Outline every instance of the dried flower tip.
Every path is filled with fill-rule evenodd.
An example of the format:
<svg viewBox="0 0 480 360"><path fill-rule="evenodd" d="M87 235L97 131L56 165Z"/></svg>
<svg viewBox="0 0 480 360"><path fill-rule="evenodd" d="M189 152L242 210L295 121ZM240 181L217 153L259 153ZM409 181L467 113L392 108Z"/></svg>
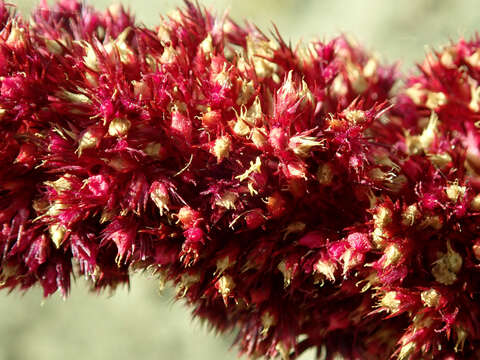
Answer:
<svg viewBox="0 0 480 360"><path fill-rule="evenodd" d="M203 114L201 118L202 124L205 128L212 130L215 130L221 123L222 119L222 115L220 111L216 110L209 110Z"/></svg>
<svg viewBox="0 0 480 360"><path fill-rule="evenodd" d="M284 215L284 214L286 210L286 202L282 195L278 192L275 192L275 193L268 197L266 203L267 208L269 213L271 214L272 218L278 218Z"/></svg>
<svg viewBox="0 0 480 360"><path fill-rule="evenodd" d="M319 274L321 274L330 281L334 282L335 278L334 274L336 270L336 264L329 260L319 260L314 266L314 271Z"/></svg>
<svg viewBox="0 0 480 360"><path fill-rule="evenodd" d="M131 170L132 162L128 159L124 157L118 156L114 156L113 158L109 159L103 159L106 163L106 164L114 169L119 172L126 172L130 170Z"/></svg>
<svg viewBox="0 0 480 360"><path fill-rule="evenodd" d="M213 153L217 159L217 163L220 163L224 158L228 158L229 154L231 150L232 143L229 136L226 136L226 135L216 139L215 142L213 149Z"/></svg>
<svg viewBox="0 0 480 360"><path fill-rule="evenodd" d="M422 87L419 83L415 83L413 86L405 90L405 94L414 102L414 104L418 106L423 105L423 102L426 96L426 90L422 88Z"/></svg>
<svg viewBox="0 0 480 360"><path fill-rule="evenodd" d="M238 118L233 127L233 131L236 135L244 137L250 134L250 128L244 120L240 117L241 118Z"/></svg>
<svg viewBox="0 0 480 360"><path fill-rule="evenodd" d="M447 186L445 191L447 195L447 196L452 202L456 203L459 199L462 200L466 191L466 187L464 186L460 186L457 184L452 184L448 186Z"/></svg>
<svg viewBox="0 0 480 360"><path fill-rule="evenodd" d="M151 90L147 83L144 81L140 81L132 80L131 82L133 89L133 95L140 98L141 99L145 97L149 97L151 94Z"/></svg>
<svg viewBox="0 0 480 360"><path fill-rule="evenodd" d="M171 40L169 31L164 25L160 24L157 29L157 36L163 45L164 45L170 42Z"/></svg>
<svg viewBox="0 0 480 360"><path fill-rule="evenodd" d="M455 352L462 352L464 347L465 340L467 339L468 334L466 330L461 326L456 325L455 328L456 341L454 349Z"/></svg>
<svg viewBox="0 0 480 360"><path fill-rule="evenodd" d="M245 215L245 220L247 228L250 230L256 229L265 223L265 217L261 209L254 209Z"/></svg>
<svg viewBox="0 0 480 360"><path fill-rule="evenodd" d="M476 82L472 82L470 86L470 94L471 100L469 104L469 109L474 112L479 112L480 108L480 88L477 84Z"/></svg>
<svg viewBox="0 0 480 360"><path fill-rule="evenodd" d="M392 211L388 208L383 206L379 206L376 212L373 217L374 219L374 225L379 228L384 228L389 225L392 221L392 215L393 217Z"/></svg>
<svg viewBox="0 0 480 360"><path fill-rule="evenodd" d="M398 311L400 307L401 303L399 299L397 299L397 293L394 291L389 291L384 294L379 304L379 306L383 308L387 311L391 313L394 313Z"/></svg>
<svg viewBox="0 0 480 360"><path fill-rule="evenodd" d="M235 205L238 195L232 192L227 191L216 201L216 205L224 208L228 210L232 210L236 208Z"/></svg>
<svg viewBox="0 0 480 360"><path fill-rule="evenodd" d="M455 60L457 56L457 50L455 46L449 46L444 49L442 54L440 58L440 63L445 67L449 69L455 69L456 67Z"/></svg>
<svg viewBox="0 0 480 360"><path fill-rule="evenodd" d="M220 72L216 73L217 74L213 73L211 74L216 76L214 76L214 81L215 83L223 88L227 88L229 89L231 88L233 84L232 85L231 77L229 72L231 68L227 68L227 64L225 62L224 66Z"/></svg>
<svg viewBox="0 0 480 360"><path fill-rule="evenodd" d="M216 261L216 274L221 274L226 270L235 264L235 263L236 262L231 260L229 255L227 255L220 258Z"/></svg>
<svg viewBox="0 0 480 360"><path fill-rule="evenodd" d="M292 151L298 156L303 157L301 158L306 158L310 156L311 149L315 147L320 147L324 145L324 141L318 141L317 138L313 137L298 135L299 136L294 136L290 138L289 142L289 146Z"/></svg>
<svg viewBox="0 0 480 360"><path fill-rule="evenodd" d="M85 54L83 58L84 63L87 67L96 72L100 71L100 62L98 58L97 54L93 47L89 42L84 41L80 42L85 51Z"/></svg>
<svg viewBox="0 0 480 360"><path fill-rule="evenodd" d="M470 205L470 209L474 211L480 211L480 194L478 194L471 200Z"/></svg>
<svg viewBox="0 0 480 360"><path fill-rule="evenodd" d="M368 83L364 76L363 75L362 69L357 65L350 61L347 61L346 67L347 75L347 76L354 91L358 94L365 92L368 87Z"/></svg>
<svg viewBox="0 0 480 360"><path fill-rule="evenodd" d="M107 43L104 47L107 54L112 57L114 53L118 54L120 62L124 64L130 64L134 58L134 53L132 49L127 44L126 40L129 34L132 30L129 26L120 33L116 39Z"/></svg>
<svg viewBox="0 0 480 360"><path fill-rule="evenodd" d="M225 304L226 306L228 303L228 298L231 292L235 287L236 286L234 281L232 277L228 275L224 275L216 282L215 286L220 294L221 294Z"/></svg>
<svg viewBox="0 0 480 360"><path fill-rule="evenodd" d="M81 156L83 151L83 150L93 148L98 146L100 142L100 138L97 134L90 130L87 130L82 136L79 142L79 145L77 151L79 156Z"/></svg>
<svg viewBox="0 0 480 360"><path fill-rule="evenodd" d="M374 181L380 182L384 183L384 186L393 192L398 193L404 186L408 181L406 177L403 174L397 175L394 170L388 171L390 172L385 172L379 168L374 168L369 171L368 176Z"/></svg>
<svg viewBox="0 0 480 360"><path fill-rule="evenodd" d="M316 173L316 177L318 181L321 185L328 186L332 184L333 176L334 176L333 167L330 163L322 163L324 164L320 164L318 168Z"/></svg>
<svg viewBox="0 0 480 360"><path fill-rule="evenodd" d="M292 267L288 267L286 262L287 261L283 260L278 264L277 269L282 273L284 280L284 287L287 288L291 283L291 281L293 277L293 269Z"/></svg>
<svg viewBox="0 0 480 360"><path fill-rule="evenodd" d="M67 208L67 205L61 202L62 201L57 199L49 208L47 214L49 216L54 217L59 215L63 210Z"/></svg>
<svg viewBox="0 0 480 360"><path fill-rule="evenodd" d="M402 214L402 224L405 226L413 226L415 222L421 218L421 214L416 203L408 206Z"/></svg>
<svg viewBox="0 0 480 360"><path fill-rule="evenodd" d="M61 193L70 190L72 185L71 181L73 176L69 174L65 174L58 179L54 181L49 181L45 182L46 185L52 187L57 193Z"/></svg>
<svg viewBox="0 0 480 360"><path fill-rule="evenodd" d="M344 114L346 118L351 124L355 125L364 123L366 119L365 112L361 110L346 110Z"/></svg>
<svg viewBox="0 0 480 360"><path fill-rule="evenodd" d="M341 255L340 259L343 263L343 271L342 275L346 275L349 271L360 264L364 259L363 253L359 253L359 252L349 248Z"/></svg>
<svg viewBox="0 0 480 360"><path fill-rule="evenodd" d="M164 160L167 156L167 151L163 145L159 143L151 142L146 145L144 149L145 154L159 160Z"/></svg>
<svg viewBox="0 0 480 360"><path fill-rule="evenodd" d="M427 99L425 105L428 109L434 110L441 106L445 105L447 103L447 99L446 95L442 92L427 92Z"/></svg>
<svg viewBox="0 0 480 360"><path fill-rule="evenodd" d="M177 53L176 51L171 44L169 46L165 46L163 50L163 52L159 60L160 63L163 64L171 64L175 63L177 55Z"/></svg>
<svg viewBox="0 0 480 360"><path fill-rule="evenodd" d="M85 95L80 93L74 93L66 90L62 90L59 94L60 97L74 103L85 104L92 104L92 100Z"/></svg>
<svg viewBox="0 0 480 360"><path fill-rule="evenodd" d="M437 154L427 154L428 157L432 164L441 170L445 169L450 163L451 165L452 160L451 156L447 153L439 153Z"/></svg>
<svg viewBox="0 0 480 360"><path fill-rule="evenodd" d="M201 278L200 274L196 273L185 273L183 274L182 274L179 282L177 285L177 293L179 297L184 297L190 288L192 286L200 282Z"/></svg>
<svg viewBox="0 0 480 360"><path fill-rule="evenodd" d="M277 317L267 310L261 315L261 321L263 329L262 329L261 333L262 335L266 335L271 327L276 325L277 323Z"/></svg>
<svg viewBox="0 0 480 360"><path fill-rule="evenodd" d="M248 109L247 112L243 118L245 122L247 122L250 126L261 125L260 121L263 120L263 115L261 101L259 96L257 96L252 104Z"/></svg>
<svg viewBox="0 0 480 360"><path fill-rule="evenodd" d="M114 219L116 215L114 211L104 208L102 211L100 219L100 224L102 224L110 221Z"/></svg>
<svg viewBox="0 0 480 360"><path fill-rule="evenodd" d="M262 149L265 145L267 141L267 139L265 133L263 132L258 128L253 128L251 132L251 139L253 143L258 149Z"/></svg>
<svg viewBox="0 0 480 360"><path fill-rule="evenodd" d="M208 34L206 38L199 44L199 49L204 53L202 54L208 55L212 54L214 49L213 46L213 40L211 34Z"/></svg>
<svg viewBox="0 0 480 360"><path fill-rule="evenodd" d="M24 47L25 43L25 29L19 26L16 20L14 20L11 24L10 32L5 44L13 48L20 48Z"/></svg>
<svg viewBox="0 0 480 360"><path fill-rule="evenodd" d="M432 111L427 127L423 131L420 136L414 136L406 135L406 144L409 154L417 155L423 152L427 152L434 141L437 133L438 133L437 126L438 128L438 117L436 113Z"/></svg>
<svg viewBox="0 0 480 360"><path fill-rule="evenodd" d="M345 80L344 76L342 74L338 74L334 79L330 88L330 91L334 96L339 97L343 97L347 95L348 91L348 85Z"/></svg>
<svg viewBox="0 0 480 360"><path fill-rule="evenodd" d="M271 146L276 150L280 151L284 151L288 141L286 132L280 127L275 127L270 129L268 136L268 140Z"/></svg>
<svg viewBox="0 0 480 360"><path fill-rule="evenodd" d="M402 253L399 247L395 244L392 244L387 247L385 251L384 256L385 262L384 260L383 267L385 268L393 264L394 265L398 263L398 262L402 257Z"/></svg>
<svg viewBox="0 0 480 360"><path fill-rule="evenodd" d="M246 81L248 80L241 80L241 85L236 103L238 104L236 105L243 105L249 102L249 101L255 92L255 85L253 81L252 80Z"/></svg>
<svg viewBox="0 0 480 360"><path fill-rule="evenodd" d="M289 234L298 233L304 231L306 227L306 224L302 222L298 221L297 221L289 224L283 231L285 232L283 238L284 239L286 239L287 238Z"/></svg>
<svg viewBox="0 0 480 360"><path fill-rule="evenodd" d="M235 177L237 179L241 182L248 178L249 177L251 173L255 172L260 173L261 171L261 160L259 156L257 156L255 160L255 162L251 161L250 162L250 167L242 174Z"/></svg>
<svg viewBox="0 0 480 360"><path fill-rule="evenodd" d="M467 57L465 57L465 61L473 67L480 67L480 49L477 49L477 50Z"/></svg>
<svg viewBox="0 0 480 360"><path fill-rule="evenodd" d="M412 341L413 342L408 342L404 344L401 346L400 351L398 355L398 360L406 360L410 358L410 357L415 351L417 347L416 343Z"/></svg>
<svg viewBox="0 0 480 360"><path fill-rule="evenodd" d="M422 301L425 306L430 307L437 307L439 303L440 299L440 295L441 296L439 292L432 288L433 289L426 290L421 292L420 296Z"/></svg>
<svg viewBox="0 0 480 360"><path fill-rule="evenodd" d="M378 60L374 57L373 57L369 59L363 68L363 75L364 77L369 78L374 77L377 72L378 66L379 64Z"/></svg>
<svg viewBox="0 0 480 360"><path fill-rule="evenodd" d="M167 187L162 183L156 181L156 182L152 183L150 190L150 196L152 200L160 210L160 215L163 216L163 212L164 210L168 211L169 209L168 207L170 203L170 200Z"/></svg>
<svg viewBox="0 0 480 360"><path fill-rule="evenodd" d="M127 119L123 118L115 118L110 122L108 130L108 133L110 136L121 137L126 135L131 126L131 122Z"/></svg>
<svg viewBox="0 0 480 360"><path fill-rule="evenodd" d="M480 239L476 239L474 245L472 246L472 250L474 255L477 260L480 260Z"/></svg>
<svg viewBox="0 0 480 360"><path fill-rule="evenodd" d="M424 220L420 223L419 227L421 228L425 228L430 227L435 230L439 230L443 227L443 223L442 218L438 215L428 215L430 216L426 216Z"/></svg>
<svg viewBox="0 0 480 360"><path fill-rule="evenodd" d="M457 274L460 270L463 264L463 260L459 253L458 253L453 250L449 241L447 241L447 253L440 253L440 257L434 264L432 268L432 274L435 278L436 281L445 285L451 285L456 282L457 278Z"/></svg>
<svg viewBox="0 0 480 360"><path fill-rule="evenodd" d="M363 284L362 288L360 290L361 293L363 293L374 287L378 284L379 284L379 279L376 273L377 272L371 272L366 278L356 283L357 288L358 287Z"/></svg>
<svg viewBox="0 0 480 360"><path fill-rule="evenodd" d="M200 219L200 213L187 206L183 206L185 207L181 207L177 215L178 221L181 222L184 228L191 228L195 226L196 226L196 224Z"/></svg>
<svg viewBox="0 0 480 360"><path fill-rule="evenodd" d="M378 227L374 229L374 231L372 233L372 241L376 247L380 249L383 248L388 237L388 234L382 228Z"/></svg>
<svg viewBox="0 0 480 360"><path fill-rule="evenodd" d="M49 228L50 238L55 245L57 249L60 247L63 242L65 238L66 230L65 226L61 224L53 224L49 226Z"/></svg>
<svg viewBox="0 0 480 360"><path fill-rule="evenodd" d="M275 48L275 43L272 41L270 42L257 39L248 36L246 46L247 44L247 54L248 58L252 61L257 76L261 79L269 77L276 72L278 66L274 63L266 59L273 57Z"/></svg>
<svg viewBox="0 0 480 360"><path fill-rule="evenodd" d="M50 205L48 201L42 198L38 199L33 200L32 205L32 207L38 215L40 215L46 213Z"/></svg>

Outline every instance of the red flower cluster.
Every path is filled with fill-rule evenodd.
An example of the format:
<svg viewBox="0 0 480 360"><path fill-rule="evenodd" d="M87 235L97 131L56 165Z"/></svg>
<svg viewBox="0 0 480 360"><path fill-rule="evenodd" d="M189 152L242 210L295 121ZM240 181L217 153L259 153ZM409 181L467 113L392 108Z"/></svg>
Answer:
<svg viewBox="0 0 480 360"><path fill-rule="evenodd" d="M346 359L420 359L477 359L480 336L477 272L480 261L480 180L480 131L480 40L452 45L427 59L420 76L409 78L406 89L393 96L391 89L398 77L394 67L381 65L379 61L343 36L326 43L316 41L291 49L277 33L271 40L250 24L242 27L227 17L217 18L190 3L165 19L156 29L141 28L122 7L111 7L104 14L73 0L64 0L51 8L41 5L28 24L0 3L0 204L0 286L26 289L39 282L46 296L58 291L67 296L73 273L87 277L95 290L128 282L130 270L152 270L164 281L172 281L197 315L222 332L237 327L240 350L250 356L294 358L312 346L332 360L338 353Z"/></svg>

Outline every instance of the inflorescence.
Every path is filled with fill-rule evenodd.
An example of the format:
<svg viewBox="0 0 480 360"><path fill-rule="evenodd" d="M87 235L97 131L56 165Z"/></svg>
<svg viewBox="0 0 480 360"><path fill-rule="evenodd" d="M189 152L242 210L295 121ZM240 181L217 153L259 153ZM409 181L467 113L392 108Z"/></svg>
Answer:
<svg viewBox="0 0 480 360"><path fill-rule="evenodd" d="M458 41L427 57L418 74L410 77L399 90L391 90L400 77L395 66L388 66L343 35L329 42L315 41L292 48L275 31L271 39L250 23L240 27L227 16L218 18L189 2L152 29L136 25L132 16L120 6L113 6L103 13L73 0L63 0L51 7L42 3L27 22L1 2L0 6L0 284L4 289L27 289L39 283L46 297L58 291L67 296L72 275L87 277L95 291L127 283L132 270L150 270L164 282L172 282L196 315L220 332L237 329L240 351L253 358L258 356L294 358L312 346L329 360L340 354L346 359L477 359L480 355L480 305L480 194L480 40Z"/></svg>

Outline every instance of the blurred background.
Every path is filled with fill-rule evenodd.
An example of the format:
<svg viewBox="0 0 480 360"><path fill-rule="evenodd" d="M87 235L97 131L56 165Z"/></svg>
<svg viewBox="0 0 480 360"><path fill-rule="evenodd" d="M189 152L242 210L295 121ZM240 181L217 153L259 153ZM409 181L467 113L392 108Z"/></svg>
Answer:
<svg viewBox="0 0 480 360"><path fill-rule="evenodd" d="M159 295L157 281L147 275L133 275L131 289L120 288L113 294L94 295L89 293L84 281L78 280L73 283L71 295L65 301L58 294L45 301L39 288L25 294L1 292L0 297L0 360L79 360L116 359L196 360L237 359L235 350L229 351L233 336L215 336L190 317L189 311L180 303L172 302L172 292L168 290ZM251 20L267 33L272 29L272 23L276 24L285 40L294 43L299 40L313 38L328 39L342 32L352 35L368 49L378 52L385 62L399 61L404 72L423 59L426 50L438 47L462 36L469 38L480 28L480 3L476 0L428 0L406 1L362 0L202 0L205 6L221 16L227 9L231 16L238 21L245 19ZM182 4L181 0L166 0L155 2L148 0L124 0L123 4L136 13L138 22L151 26L158 23L159 16ZM10 0L26 18L36 1L28 0ZM100 10L111 4L110 0L90 1ZM306 353L301 360L313 359L313 353Z"/></svg>

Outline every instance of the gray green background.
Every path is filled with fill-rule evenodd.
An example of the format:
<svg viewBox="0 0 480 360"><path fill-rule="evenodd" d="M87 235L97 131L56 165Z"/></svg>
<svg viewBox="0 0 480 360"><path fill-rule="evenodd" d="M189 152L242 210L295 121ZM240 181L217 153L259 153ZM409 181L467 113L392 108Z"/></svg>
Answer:
<svg viewBox="0 0 480 360"><path fill-rule="evenodd" d="M65 301L58 294L47 300L42 299L41 289L34 289L25 294L0 292L0 360L95 360L99 359L182 360L226 360L238 358L235 351L228 351L233 337L215 335L202 326L199 321L191 320L190 313L181 303L173 303L170 290L159 295L157 281L148 275L137 274L133 276L131 288L119 288L113 295L105 294L97 296L88 293L84 281L80 279L73 283L71 296ZM247 19L256 23L267 32L276 24L287 41L313 38L328 39L341 32L352 35L369 49L378 52L386 62L400 61L403 70L407 71L416 62L421 61L426 50L437 47L461 36L469 37L480 28L480 2L476 0L405 0L401 1L379 0L264 0L206 0L202 3L219 15L228 9L232 17L238 20ZM157 24L160 15L181 5L181 1L168 0L155 2L129 0L122 2L137 14L137 20L148 25ZM15 3L23 14L28 14L35 2L9 0ZM102 10L111 3L107 0L90 2ZM312 359L313 354L304 354L303 360Z"/></svg>

